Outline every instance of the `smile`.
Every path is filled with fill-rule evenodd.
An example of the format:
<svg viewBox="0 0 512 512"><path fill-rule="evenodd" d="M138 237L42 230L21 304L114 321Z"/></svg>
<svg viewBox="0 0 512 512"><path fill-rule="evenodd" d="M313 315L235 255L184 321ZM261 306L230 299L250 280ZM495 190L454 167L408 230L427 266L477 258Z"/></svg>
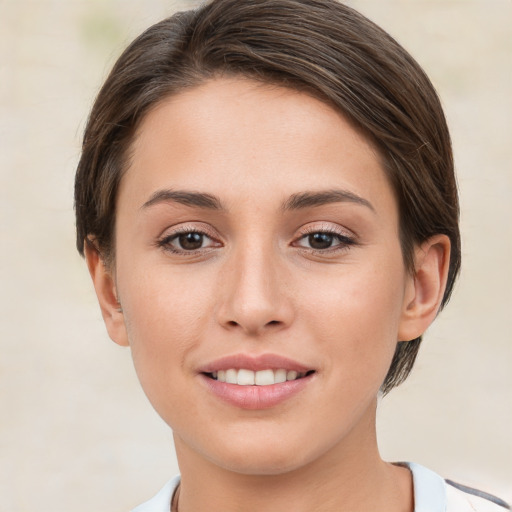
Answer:
<svg viewBox="0 0 512 512"><path fill-rule="evenodd" d="M313 369L308 365L281 355L267 353L258 355L240 353L222 357L198 367L198 373L208 392L221 401L239 409L254 410L261 410L273 408L312 387L317 375L317 369Z"/></svg>
<svg viewBox="0 0 512 512"><path fill-rule="evenodd" d="M295 380L300 379L314 372L313 371L305 372L299 372L294 370L280 369L265 369L257 371L242 368L240 369L231 368L231 369L217 371L207 374L211 378L220 382L231 384L236 384L242 386L269 386Z"/></svg>

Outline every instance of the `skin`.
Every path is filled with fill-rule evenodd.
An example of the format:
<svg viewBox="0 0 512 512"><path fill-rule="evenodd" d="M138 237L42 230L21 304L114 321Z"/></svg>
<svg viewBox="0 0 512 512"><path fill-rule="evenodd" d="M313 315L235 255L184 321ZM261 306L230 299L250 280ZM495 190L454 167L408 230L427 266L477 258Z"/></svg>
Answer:
<svg viewBox="0 0 512 512"><path fill-rule="evenodd" d="M342 115L308 95L243 79L217 79L164 100L145 117L133 142L131 164L122 180L117 203L115 268L105 268L99 252L88 246L86 256L109 334L115 342L131 347L136 371L148 398L162 418L172 427L182 478L179 512L198 510L221 511L328 511L413 510L412 484L408 470L381 461L374 432L377 394L389 367L397 340L410 340L422 334L435 317L444 290L449 258L449 240L440 234L416 248L414 273L405 270L399 239L397 202L374 147ZM274 353L294 360L315 371L302 391L274 407L249 411L224 402L209 391L198 368L218 358L240 353L252 355ZM185 191L215 196L223 209L186 204L168 192ZM292 208L291 197L328 190L344 191L337 198ZM192 251L183 249L175 230L206 233ZM329 232L320 248L310 234Z"/></svg>

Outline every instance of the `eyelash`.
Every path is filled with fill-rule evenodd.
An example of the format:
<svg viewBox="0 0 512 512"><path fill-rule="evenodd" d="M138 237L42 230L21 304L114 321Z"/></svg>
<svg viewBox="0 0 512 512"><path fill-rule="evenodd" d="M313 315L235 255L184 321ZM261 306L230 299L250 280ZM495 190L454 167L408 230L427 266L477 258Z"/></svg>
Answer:
<svg viewBox="0 0 512 512"><path fill-rule="evenodd" d="M318 255L328 255L337 254L344 251L347 251L349 247L357 244L355 238L348 236L346 233L326 225L325 227L313 227L305 229L297 240L298 241L304 240L310 236L316 234L320 234L332 236L333 238L337 239L338 243L337 245L323 249L306 248L306 247L299 246L301 249L306 250L310 253Z"/></svg>
<svg viewBox="0 0 512 512"><path fill-rule="evenodd" d="M299 245L298 248L313 254L319 255L336 254L340 252L345 251L351 246L356 245L356 240L342 232L330 227L308 228L302 232L299 237L294 240L294 245L314 234L320 234L332 236L339 241L337 245L323 249L317 249L310 247L304 247ZM212 235L205 230L199 228L183 227L170 234L165 236L157 241L156 246L166 251L181 256L193 256L211 249L216 246L189 250L183 249L176 249L171 245L176 239L182 235L191 234L196 234L209 239L219 244Z"/></svg>
<svg viewBox="0 0 512 512"><path fill-rule="evenodd" d="M213 236L205 230L200 228L194 228L185 226L185 227L178 229L171 234L165 236L157 241L156 245L166 251L182 256L191 256L196 255L200 251L204 252L205 251L211 249L211 247L195 249L196 250L176 249L170 244L182 235L191 234L197 234L203 237L205 237L215 242L215 240Z"/></svg>

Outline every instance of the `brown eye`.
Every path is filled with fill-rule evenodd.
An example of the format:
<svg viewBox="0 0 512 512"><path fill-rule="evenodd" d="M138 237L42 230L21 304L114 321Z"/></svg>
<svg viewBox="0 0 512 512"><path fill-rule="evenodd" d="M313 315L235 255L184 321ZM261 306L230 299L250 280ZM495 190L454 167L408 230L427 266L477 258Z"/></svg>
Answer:
<svg viewBox="0 0 512 512"><path fill-rule="evenodd" d="M177 254L190 254L207 249L221 246L222 244L212 238L205 233L191 230L179 232L169 235L158 241L157 245L170 252Z"/></svg>
<svg viewBox="0 0 512 512"><path fill-rule="evenodd" d="M203 244L204 239L204 235L200 233L194 232L186 232L188 233L183 233L177 236L177 241L181 249L186 250L196 250L201 248Z"/></svg>
<svg viewBox="0 0 512 512"><path fill-rule="evenodd" d="M326 249L330 248L333 244L335 236L331 234L327 233L323 233L313 233L308 236L308 241L311 248L319 250Z"/></svg>
<svg viewBox="0 0 512 512"><path fill-rule="evenodd" d="M356 244L356 242L353 238L341 233L328 231L329 230L320 230L318 231L314 231L304 235L294 242L294 245L300 247L314 251L331 255L340 251L346 250L351 246Z"/></svg>

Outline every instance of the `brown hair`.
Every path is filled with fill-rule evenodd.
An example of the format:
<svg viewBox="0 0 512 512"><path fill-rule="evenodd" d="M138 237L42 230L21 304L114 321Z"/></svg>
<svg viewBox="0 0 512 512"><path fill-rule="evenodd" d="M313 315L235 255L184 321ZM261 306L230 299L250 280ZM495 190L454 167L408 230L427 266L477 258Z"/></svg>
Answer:
<svg viewBox="0 0 512 512"><path fill-rule="evenodd" d="M458 200L449 132L435 89L419 65L392 37L356 11L334 0L214 0L200 8L179 13L152 26L135 40L121 55L99 93L88 120L75 182L75 201L78 251L83 255L88 236L92 236L105 261L113 263L116 197L119 184L127 165L128 151L136 129L147 112L166 97L220 75L238 75L307 92L321 99L342 113L366 134L379 150L397 198L400 215L400 234L404 261L409 271L413 272L413 247L436 234L446 234L452 243L448 281L442 304L447 303L460 266L460 238L458 224ZM399 341L390 369L382 387L384 394L404 380L412 368L421 341L421 337L414 340Z"/></svg>

